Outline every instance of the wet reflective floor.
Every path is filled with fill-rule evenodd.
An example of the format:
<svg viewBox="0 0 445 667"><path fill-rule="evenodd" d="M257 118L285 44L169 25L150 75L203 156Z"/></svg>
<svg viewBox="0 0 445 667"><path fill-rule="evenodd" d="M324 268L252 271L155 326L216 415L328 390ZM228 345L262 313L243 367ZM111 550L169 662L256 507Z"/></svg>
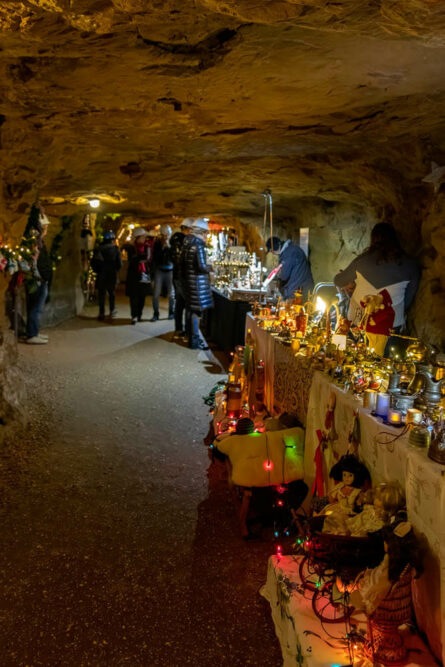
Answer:
<svg viewBox="0 0 445 667"><path fill-rule="evenodd" d="M257 591L265 581L270 542L244 542L240 539L234 502L226 484L223 466L211 466L203 440L210 421L202 398L222 375L202 354L173 342L171 320L130 325L127 305L120 302L118 318L112 322L96 322L94 309L48 332L51 342L46 346L20 346L20 363L28 387L29 421L27 432L2 450L0 458L0 664L4 667L24 665L109 666L253 665L279 667L281 661L268 607Z"/></svg>

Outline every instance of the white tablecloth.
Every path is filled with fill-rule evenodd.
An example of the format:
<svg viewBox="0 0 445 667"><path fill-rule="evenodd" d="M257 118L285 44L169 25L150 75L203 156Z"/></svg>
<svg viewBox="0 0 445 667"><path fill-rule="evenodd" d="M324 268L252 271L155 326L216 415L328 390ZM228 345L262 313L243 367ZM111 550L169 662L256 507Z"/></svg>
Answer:
<svg viewBox="0 0 445 667"><path fill-rule="evenodd" d="M338 437L324 453L324 476L328 481L328 472L336 460L334 452L340 457L348 449L348 438L353 426L354 411L358 409L360 422L361 440L359 455L369 469L374 484L384 481L399 481L405 490L409 517L418 532L424 535L428 543L429 551L425 565L425 572L414 586L414 601L418 625L426 634L435 655L445 663L445 467L428 459L426 450L409 445L407 434L395 440L401 431L395 428L384 426L379 419L372 417L368 410L363 409L359 401L332 383L326 374L316 371L309 379L311 383L307 415L299 417L306 426L305 451L305 479L311 488L315 475L314 454L319 443L316 430L325 430L325 416L332 392L336 395L335 427ZM279 411L274 394L275 376L277 369L278 348L283 348L287 354L291 354L291 350L280 345L272 335L259 327L253 317L249 313L246 317L246 328L250 329L257 345L258 353L265 363L266 383L266 405L271 412ZM298 363L299 358L293 355L292 364ZM386 438L394 441L387 444L380 443ZM301 405L301 400L294 399L294 405ZM288 390L292 391L291 384L287 382ZM298 384L293 389L298 392ZM303 365L305 360L300 358Z"/></svg>
<svg viewBox="0 0 445 667"><path fill-rule="evenodd" d="M408 444L408 435L404 435L389 444L381 444L381 440L392 439L401 434L400 429L384 426L379 419L370 415L351 394L347 394L330 382L329 376L317 371L313 378L306 427L305 452L305 480L310 485L315 477L314 455L319 442L316 433L317 429L325 430L324 425L327 408L332 392L336 394L335 429L339 438L324 452L325 480L328 480L328 471L335 462L333 449L338 455L344 454L348 446L348 437L353 425L354 409L359 411L361 438L359 455L370 471L373 483L397 480L405 488L409 518L418 533L426 536L429 547L425 573L414 587L414 598L416 615L419 626L427 635L433 652L445 662L445 476L445 468L429 459L426 450Z"/></svg>
<svg viewBox="0 0 445 667"><path fill-rule="evenodd" d="M311 593L303 591L298 572L299 558L285 556L280 559L274 556L269 559L266 585L259 591L270 603L275 630L280 643L283 659L283 667L328 667L349 664L349 656L345 646L340 641L329 636L313 612L311 604ZM433 666L434 661L429 651L417 635L408 635L405 640L408 647L415 649L410 655L411 659L406 667ZM331 634L337 637L344 635L345 630L344 623L325 626ZM362 615L354 618L359 628L366 629L365 619ZM354 664L362 664L359 656Z"/></svg>

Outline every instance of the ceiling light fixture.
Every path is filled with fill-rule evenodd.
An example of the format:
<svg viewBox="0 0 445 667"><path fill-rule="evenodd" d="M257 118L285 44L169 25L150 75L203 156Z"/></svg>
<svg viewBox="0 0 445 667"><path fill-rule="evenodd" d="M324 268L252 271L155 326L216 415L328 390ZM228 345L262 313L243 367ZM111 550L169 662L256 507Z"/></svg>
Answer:
<svg viewBox="0 0 445 667"><path fill-rule="evenodd" d="M99 207L100 205L100 200L98 199L92 199L88 201L90 202L89 203L90 207L95 209Z"/></svg>

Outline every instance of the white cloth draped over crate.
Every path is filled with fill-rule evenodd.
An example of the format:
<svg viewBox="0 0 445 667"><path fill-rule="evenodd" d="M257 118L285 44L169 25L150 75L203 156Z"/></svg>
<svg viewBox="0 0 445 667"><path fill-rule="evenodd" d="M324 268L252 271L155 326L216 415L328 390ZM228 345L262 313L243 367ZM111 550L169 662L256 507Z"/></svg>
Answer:
<svg viewBox="0 0 445 667"><path fill-rule="evenodd" d="M421 579L414 581L413 588L414 605L419 626L427 635L433 652L445 662L445 484L444 467L430 460L425 449L416 448L408 443L408 433L401 436L401 429L383 425L380 419L371 416L370 412L362 407L359 401L332 383L327 375L317 371L313 378L306 425L305 456L305 480L310 486L315 476L314 455L319 443L316 430L324 428L325 416L333 391L336 397L335 418L335 431L338 436L323 453L324 477L327 491L333 480L328 481L328 472L338 457L346 453L349 443L348 438L353 426L354 411L358 410L360 423L361 442L359 448L359 456L369 469L373 484L396 480L405 488L409 518L417 533L425 535L429 548L425 572Z"/></svg>
<svg viewBox="0 0 445 667"><path fill-rule="evenodd" d="M305 480L311 488L315 475L314 455L319 443L316 430L326 431L325 422L327 409L334 393L336 398L335 417L335 429L329 429L338 436L335 440L328 439L329 445L323 454L324 479L328 481L328 472L339 456L348 451L349 435L353 427L354 411L358 411L361 435L359 455L370 471L373 484L385 481L398 481L405 488L409 518L418 534L423 534L428 542L429 551L425 565L425 572L420 579L413 584L413 600L418 624L427 636L433 652L445 665L445 467L429 460L426 449L416 448L408 443L408 433L394 440L401 433L400 429L383 425L380 420L371 416L358 400L332 383L329 376L308 366L308 360L303 357L295 356L290 347L285 347L273 336L259 327L250 313L246 318L246 328L250 329L256 342L258 355L265 363L266 389L266 405L271 412L278 412L290 405L296 406L297 415L306 427L304 462ZM301 366L301 377L305 377L310 386L307 414L301 415L306 402L300 396L288 394L302 391L301 382L282 381L283 388L281 401L286 393L284 405L277 401L277 365L280 373L294 374L296 367Z"/></svg>
<svg viewBox="0 0 445 667"><path fill-rule="evenodd" d="M285 556L280 558L273 556L269 559L266 583L259 592L269 602L276 633L281 647L283 659L283 667L329 667L349 664L349 654L346 645L331 637L328 632L332 633L335 637L340 637L345 631L344 622L323 627L313 611L311 601L312 593L303 590L299 574L300 557ZM408 647L413 649L406 667L432 666L434 662L433 657L418 636L407 633L404 637ZM364 614L353 616L359 630L366 631L366 620ZM362 662L356 655L354 665L370 667L370 663L366 661Z"/></svg>

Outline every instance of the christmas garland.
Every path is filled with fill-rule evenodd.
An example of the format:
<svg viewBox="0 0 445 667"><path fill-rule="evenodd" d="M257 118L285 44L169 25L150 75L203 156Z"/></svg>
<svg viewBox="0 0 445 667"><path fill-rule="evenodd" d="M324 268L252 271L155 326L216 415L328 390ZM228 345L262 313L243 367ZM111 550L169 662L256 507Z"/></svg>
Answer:
<svg viewBox="0 0 445 667"><path fill-rule="evenodd" d="M29 274L33 275L33 271L34 259L37 246L36 237L33 236L28 238L23 238L21 244L16 246L12 246L0 244L0 272L4 272L12 275L20 270L25 274Z"/></svg>
<svg viewBox="0 0 445 667"><path fill-rule="evenodd" d="M23 237L21 241L20 245L12 246L0 242L0 271L11 276L17 273L20 273L30 292L34 291L37 286L36 259L36 253L38 246L36 232L39 228L39 220L40 210L37 206L33 205L31 209ZM52 266L54 272L58 264L61 260L60 249L65 235L73 223L74 216L63 216L61 220L61 230L54 236L49 254Z"/></svg>

